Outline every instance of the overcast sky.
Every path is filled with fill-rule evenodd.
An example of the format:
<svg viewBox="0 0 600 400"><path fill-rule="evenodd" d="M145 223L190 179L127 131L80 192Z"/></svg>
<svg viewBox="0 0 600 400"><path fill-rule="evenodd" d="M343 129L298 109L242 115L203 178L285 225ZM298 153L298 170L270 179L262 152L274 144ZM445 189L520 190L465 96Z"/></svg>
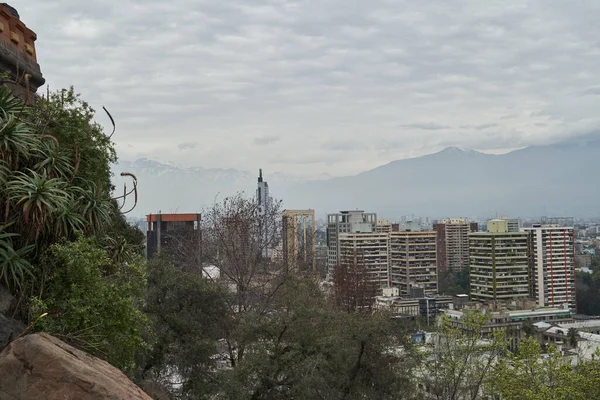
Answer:
<svg viewBox="0 0 600 400"><path fill-rule="evenodd" d="M53 90L71 85L98 110L105 104L119 125L115 138L121 159L147 157L187 166L228 167L251 170L258 168L305 176L352 174L398 159L435 152L449 145L495 152L554 141L595 131L600 125L600 0L481 1L426 0L270 0L12 0L23 21L38 34L36 49L43 74ZM107 125L107 118L99 112L98 120Z"/></svg>

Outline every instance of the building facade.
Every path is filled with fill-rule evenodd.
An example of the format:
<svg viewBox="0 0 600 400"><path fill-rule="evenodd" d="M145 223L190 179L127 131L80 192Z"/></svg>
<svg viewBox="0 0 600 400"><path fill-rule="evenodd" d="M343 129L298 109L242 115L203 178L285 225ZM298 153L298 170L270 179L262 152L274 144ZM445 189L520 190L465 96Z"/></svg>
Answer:
<svg viewBox="0 0 600 400"><path fill-rule="evenodd" d="M517 218L511 218L507 216L501 216L495 219L503 220L507 221L507 226L508 232L520 232L521 230L521 221Z"/></svg>
<svg viewBox="0 0 600 400"><path fill-rule="evenodd" d="M309 270L315 273L316 269L315 210L284 210L282 214L282 225L283 257L285 268L289 271L296 271L296 272Z"/></svg>
<svg viewBox="0 0 600 400"><path fill-rule="evenodd" d="M470 287L470 298L477 301L506 300L530 297L529 274L528 236L526 232L509 232L507 220L490 220L488 224L487 232L469 233L469 242L470 271L469 275Z"/></svg>
<svg viewBox="0 0 600 400"><path fill-rule="evenodd" d="M269 237L270 232L269 219L270 218L269 211L272 202L269 193L269 187L267 182L263 180L262 169L259 169L259 174L257 182L257 188L256 197L259 209L261 219L260 228L260 236L263 241L261 244L263 255L265 258L269 257Z"/></svg>
<svg viewBox="0 0 600 400"><path fill-rule="evenodd" d="M5 3L0 3L0 71L8 73L9 78L4 80L3 84L9 87L15 95L23 99L29 104L33 103L37 89L45 83L40 67L37 61L37 55L35 47L35 42L38 36L22 22L17 10Z"/></svg>
<svg viewBox="0 0 600 400"><path fill-rule="evenodd" d="M437 252L438 271L443 272L448 270L458 272L469 266L469 233L478 231L478 227L477 223L470 222L464 218L452 218L443 220L439 223L434 224L433 228L437 235Z"/></svg>
<svg viewBox="0 0 600 400"><path fill-rule="evenodd" d="M369 282L373 283L375 288L383 289L389 286L389 233L382 233L373 232L371 233L340 233L338 238L339 248L339 266L363 268L367 274Z"/></svg>
<svg viewBox="0 0 600 400"><path fill-rule="evenodd" d="M402 232L393 232L389 233L390 245L389 243L390 282L391 286L399 288L401 295L406 296L410 294L412 288L422 288L425 294L436 294L438 290L437 267L436 259L437 255L436 248L436 232L432 231L406 231Z"/></svg>
<svg viewBox="0 0 600 400"><path fill-rule="evenodd" d="M180 257L188 258L197 256L197 253L200 249L200 242L201 238L200 231L201 214L162 214L151 214L146 216L147 228L147 236L146 255L149 260L156 254L163 252L168 253L176 259Z"/></svg>
<svg viewBox="0 0 600 400"><path fill-rule="evenodd" d="M375 233L377 230L377 215L374 213L366 213L360 209L353 211L341 211L340 213L328 215L327 234L327 264L328 276L333 276L333 271L339 260L340 249L339 236L343 233Z"/></svg>
<svg viewBox="0 0 600 400"><path fill-rule="evenodd" d="M381 219L376 221L376 231L380 233L387 233L392 232L392 223L388 220L381 220Z"/></svg>
<svg viewBox="0 0 600 400"><path fill-rule="evenodd" d="M568 303L569 309L576 310L575 264L574 259L575 249L574 228L570 227L551 224L537 224L532 227L523 229L529 236L530 269L532 294L539 306L558 306Z"/></svg>

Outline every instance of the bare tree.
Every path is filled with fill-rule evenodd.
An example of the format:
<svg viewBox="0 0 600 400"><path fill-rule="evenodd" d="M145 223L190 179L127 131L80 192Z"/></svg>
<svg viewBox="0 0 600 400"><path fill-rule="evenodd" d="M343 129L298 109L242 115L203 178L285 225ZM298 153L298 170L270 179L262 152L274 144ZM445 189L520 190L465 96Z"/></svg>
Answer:
<svg viewBox="0 0 600 400"><path fill-rule="evenodd" d="M334 269L333 277L334 289L333 295L336 306L341 309L348 312L361 311L370 311L373 306L376 293L376 288L373 282L369 278L369 274L365 264L363 255L357 250L340 255L340 262Z"/></svg>
<svg viewBox="0 0 600 400"><path fill-rule="evenodd" d="M232 295L230 305L232 315L223 333L232 367L242 358L246 349L246 344L252 341L253 327L260 326L261 319L273 309L273 297L283 281L284 275L280 254L281 232L281 208L279 202L272 202L267 210L261 210L255 198L247 198L240 193L215 204L203 213L201 250L203 265L211 265L219 268L222 282L227 285Z"/></svg>

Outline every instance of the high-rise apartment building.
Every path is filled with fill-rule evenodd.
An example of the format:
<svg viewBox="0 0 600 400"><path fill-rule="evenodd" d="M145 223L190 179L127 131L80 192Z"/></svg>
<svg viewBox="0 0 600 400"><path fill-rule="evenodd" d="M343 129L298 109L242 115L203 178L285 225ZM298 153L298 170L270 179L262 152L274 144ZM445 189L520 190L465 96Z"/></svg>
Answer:
<svg viewBox="0 0 600 400"><path fill-rule="evenodd" d="M147 226L147 238L146 255L148 259L152 258L155 254L165 251L174 259L195 257L200 249L200 230L201 214L158 214L151 214L146 216Z"/></svg>
<svg viewBox="0 0 600 400"><path fill-rule="evenodd" d="M269 218L270 220L269 210L272 202L269 193L269 188L267 182L263 180L262 169L259 169L259 173L256 197L259 208L259 212L262 219L259 227L261 240L263 240L262 247L263 257L267 258L269 255L269 248L267 244L269 243Z"/></svg>
<svg viewBox="0 0 600 400"><path fill-rule="evenodd" d="M282 234L283 244L283 258L285 267L289 271L299 271L308 269L315 273L316 269L315 210L284 210L282 214L282 222L283 230Z"/></svg>
<svg viewBox="0 0 600 400"><path fill-rule="evenodd" d="M574 252L574 228L552 224L536 224L532 227L521 229L529 235L531 288L533 296L539 306L559 306L567 303L570 309L576 310L576 298Z"/></svg>
<svg viewBox="0 0 600 400"><path fill-rule="evenodd" d="M37 59L37 55L35 47L35 42L38 36L22 22L16 9L5 3L0 3L0 71L8 73L9 78L4 80L4 84L10 88L16 96L23 98L28 104L33 102L35 93L39 87L45 83Z"/></svg>
<svg viewBox="0 0 600 400"><path fill-rule="evenodd" d="M470 287L470 300L486 301L493 300L506 300L518 298L526 298L530 296L529 287L529 269L528 236L526 232L509 232L508 221L496 219L488 221L487 232L469 233L469 247L470 269L469 273Z"/></svg>
<svg viewBox="0 0 600 400"><path fill-rule="evenodd" d="M343 233L374 233L378 230L376 229L377 221L377 215L374 213L366 213L360 209L353 211L341 211L340 213L328 215L327 236L328 259L327 262L328 275L333 277L333 271L339 260L340 248L339 235Z"/></svg>
<svg viewBox="0 0 600 400"><path fill-rule="evenodd" d="M382 233L373 232L369 233L340 233L338 237L339 249L339 266L344 266L349 267L355 265L360 268L364 268L368 276L369 281L376 287L381 289L389 286L389 238L389 233Z"/></svg>
<svg viewBox="0 0 600 400"><path fill-rule="evenodd" d="M453 218L446 219L439 223L434 224L434 230L437 234L437 255L438 271L442 272L447 270L459 272L469 266L469 233L478 231L478 227L477 223L471 222L464 218Z"/></svg>
<svg viewBox="0 0 600 400"><path fill-rule="evenodd" d="M390 255L389 259L390 267L390 278L391 286L398 287L402 295L410 295L412 288L422 288L425 294L433 294L437 293L436 237L436 232L432 231L406 231L402 232L393 232L389 234L389 238L390 242L389 247Z"/></svg>

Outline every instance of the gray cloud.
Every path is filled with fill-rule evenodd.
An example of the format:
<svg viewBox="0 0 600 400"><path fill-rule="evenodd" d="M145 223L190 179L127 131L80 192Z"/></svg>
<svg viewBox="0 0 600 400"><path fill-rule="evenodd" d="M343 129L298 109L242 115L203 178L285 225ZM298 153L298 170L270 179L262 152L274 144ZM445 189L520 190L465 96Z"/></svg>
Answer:
<svg viewBox="0 0 600 400"><path fill-rule="evenodd" d="M194 142L185 142L187 143L182 143L178 144L178 148L181 150L185 150L194 149L198 146L198 143Z"/></svg>
<svg viewBox="0 0 600 400"><path fill-rule="evenodd" d="M417 123L411 124L401 125L402 128L414 129L427 130L442 130L451 128L452 127L431 122L427 122L429 123Z"/></svg>
<svg viewBox="0 0 600 400"><path fill-rule="evenodd" d="M270 136L266 136L255 138L252 142L256 145L268 145L279 141L281 138L278 136L272 135L268 135Z"/></svg>
<svg viewBox="0 0 600 400"><path fill-rule="evenodd" d="M92 106L106 105L120 127L114 137L122 160L140 154L171 159L192 167L201 159L204 167L264 168L294 174L298 169L318 177L324 164L332 175L355 173L399 158L429 153L446 144L492 151L503 148L545 143L600 128L597 67L600 63L598 48L600 4L588 0L573 7L568 1L544 0L474 2L463 0L400 1L376 0L370 2L350 0L341 8L338 1L253 0L172 0L32 1L14 0L24 22L36 32L38 60L51 89L73 85ZM276 157L265 159L263 147L247 145L268 137L279 137L268 148ZM183 153L174 143L202 143ZM101 114L98 122L109 124ZM386 150L386 143L397 143Z"/></svg>

